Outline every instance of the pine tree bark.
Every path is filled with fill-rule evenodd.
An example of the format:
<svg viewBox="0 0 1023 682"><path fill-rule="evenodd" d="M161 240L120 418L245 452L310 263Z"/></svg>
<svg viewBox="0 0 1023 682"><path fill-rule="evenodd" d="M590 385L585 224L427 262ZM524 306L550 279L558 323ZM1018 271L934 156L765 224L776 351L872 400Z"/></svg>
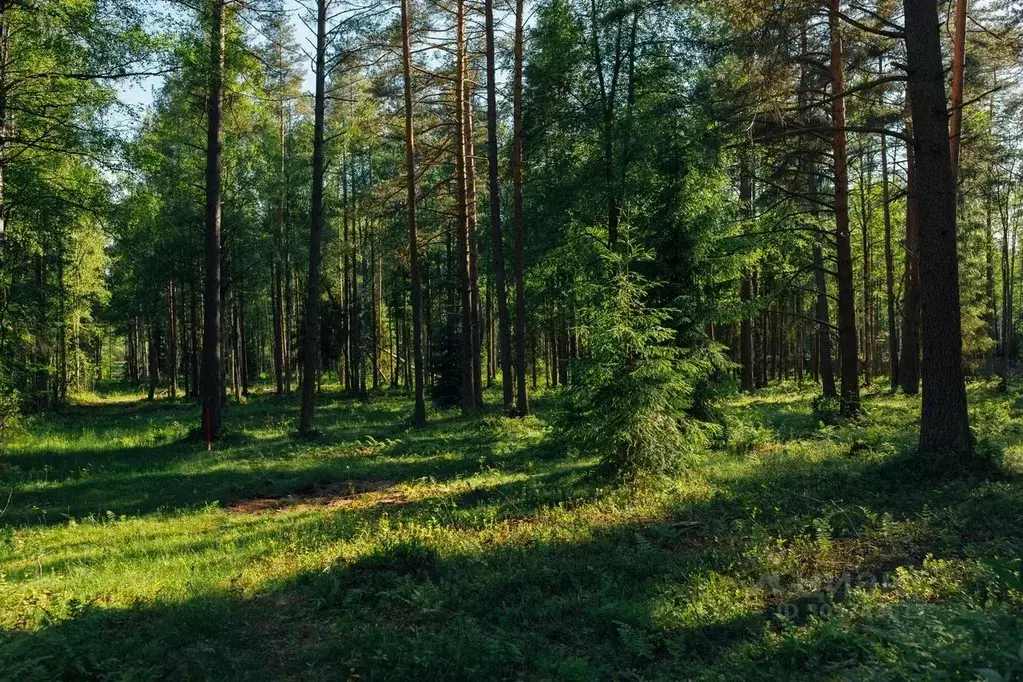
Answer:
<svg viewBox="0 0 1023 682"><path fill-rule="evenodd" d="M919 450L925 453L948 452L963 456L969 455L972 449L962 362L962 339L956 230L955 184L950 150L943 67L936 0L904 0L908 87L913 104L912 111L919 219L919 258L922 311L922 357L921 370L923 385Z"/></svg>
<svg viewBox="0 0 1023 682"><path fill-rule="evenodd" d="M894 286L894 267L892 245L890 194L888 167L887 136L882 131L881 138L882 207L883 209L886 291L889 362L889 375L890 387L893 392L898 388L899 376L899 364L897 326Z"/></svg>
<svg viewBox="0 0 1023 682"><path fill-rule="evenodd" d="M615 182L614 151L615 145L614 134L616 126L615 113L618 80L622 62L623 23L620 16L616 21L616 33L610 75L605 74L604 57L600 48L599 29L604 20L598 12L596 0L590 0L590 35L593 63L597 78L602 117L601 133L604 156L603 170L607 205L608 237L608 246L612 251L617 247L620 219L620 208L618 200L618 189Z"/></svg>
<svg viewBox="0 0 1023 682"><path fill-rule="evenodd" d="M455 249L459 280L460 343L461 409L463 415L473 415L477 406L475 391L473 352L473 315L470 259L466 170L467 162L465 129L466 125L464 104L466 73L465 15L464 0L456 0L456 81L454 90L455 122L455 165L458 218Z"/></svg>
<svg viewBox="0 0 1023 682"><path fill-rule="evenodd" d="M475 150L475 113L473 105L473 91L471 79L467 77L464 84L463 103L464 112L463 121L465 156L466 185L467 235L468 239L471 312L472 351L474 394L477 408L483 407L482 326L481 321L482 311L479 280L479 262L477 236L477 223L478 225Z"/></svg>
<svg viewBox="0 0 1023 682"><path fill-rule="evenodd" d="M176 305L175 289L173 279L168 280L168 292L167 296L168 306L168 349L169 393L171 400L177 397L178 366L177 361L177 330L175 309Z"/></svg>
<svg viewBox="0 0 1023 682"><path fill-rule="evenodd" d="M403 70L405 121L405 165L407 194L406 205L408 218L412 319L412 349L415 399L412 421L414 426L426 425L422 331L423 324L422 309L422 286L420 270L416 215L416 175L413 108L411 40L409 8L410 0L401 0L401 24L403 48Z"/></svg>
<svg viewBox="0 0 1023 682"><path fill-rule="evenodd" d="M744 312L740 325L740 349L741 383L742 390L751 393L756 389L755 385L753 359L753 342L752 323L748 312ZM751 281L748 276L742 275L740 297L744 306L749 306L752 299L751 290Z"/></svg>
<svg viewBox="0 0 1023 682"><path fill-rule="evenodd" d="M241 348L239 316L237 294L234 295L234 303L229 313L231 330L230 339L230 357L231 385L236 403L240 404L242 400L242 368L243 364Z"/></svg>
<svg viewBox="0 0 1023 682"><path fill-rule="evenodd" d="M985 199L985 313L984 318L989 338L992 344L986 355L985 364L985 371L989 374L995 371L995 358L998 348L999 335L997 302L995 293L994 260L994 235L990 202ZM1005 277L1003 275L1003 301L1007 299L1004 284Z"/></svg>
<svg viewBox="0 0 1023 682"><path fill-rule="evenodd" d="M273 353L273 362L276 394L281 396L284 392L284 358L283 319L284 315L283 292L281 269L281 263L277 262L272 267L272 281Z"/></svg>
<svg viewBox="0 0 1023 682"><path fill-rule="evenodd" d="M753 354L753 327L749 310L752 299L752 284L749 274L743 273L740 287L740 299L743 305L743 316L740 323L740 350L741 384L742 390L752 393L755 389ZM739 192L740 205L743 216L748 219L752 217L752 187L747 158L743 157L740 167Z"/></svg>
<svg viewBox="0 0 1023 682"><path fill-rule="evenodd" d="M842 413L848 416L857 414L860 410L856 321L849 214L846 127L844 94L845 85L843 43L840 31L840 0L833 0L829 14L831 59L832 135L832 148L834 159L834 206L836 230L839 335L841 390L840 396Z"/></svg>
<svg viewBox="0 0 1023 682"><path fill-rule="evenodd" d="M820 381L822 385L822 395L826 398L837 397L833 367L830 322L830 314L820 235L815 235L813 250L813 261L815 292L814 315L816 319L816 333L812 337L811 351L812 355L812 373L815 382ZM804 160L808 189L808 211L815 217L819 217L820 204L819 197L819 179L817 165L812 152L807 154ZM800 93L800 101L804 106L809 98L810 87L805 66L802 78L804 85ZM801 33L802 52L807 53L807 39L805 28Z"/></svg>
<svg viewBox="0 0 1023 682"><path fill-rule="evenodd" d="M148 342L148 390L147 399L150 401L154 400L157 386L159 379L158 354L158 346L154 329L156 323L150 323L146 325Z"/></svg>
<svg viewBox="0 0 1023 682"><path fill-rule="evenodd" d="M200 383L200 349L199 345L198 304L197 286L194 282L190 287L190 344L190 368L191 376L189 397L196 398L200 397L202 389Z"/></svg>
<svg viewBox="0 0 1023 682"><path fill-rule="evenodd" d="M301 435L310 436L314 431L314 419L317 383L319 375L320 322L319 315L321 246L325 219L323 202L324 158L324 124L326 93L326 68L325 64L327 0L317 0L317 21L314 126L312 173L313 177L310 236L309 241L309 270L307 278L305 313L305 333L303 353L302 399L298 431Z"/></svg>
<svg viewBox="0 0 1023 682"><path fill-rule="evenodd" d="M246 328L245 299L243 289L237 292L239 346L240 350L240 375L241 379L242 395L247 397L249 393L249 383L251 368L251 364L249 354L249 347Z"/></svg>
<svg viewBox="0 0 1023 682"><path fill-rule="evenodd" d="M284 362L285 394L290 395L292 391L294 368L293 346L295 310L294 287L293 281L294 277L290 254L286 251L284 259L284 332L283 336ZM286 231L286 248L290 248L290 234Z"/></svg>
<svg viewBox="0 0 1023 682"><path fill-rule="evenodd" d="M863 362L862 371L865 386L870 386L872 381L873 359L873 345L874 337L871 287L872 273L871 245L869 232L870 212L868 197L872 190L872 153L868 147L861 150L859 190L862 246L863 318L862 336L863 340Z"/></svg>
<svg viewBox="0 0 1023 682"><path fill-rule="evenodd" d="M372 373L371 386L374 391L378 388L379 382L378 374L380 370L379 366L380 346L379 328L380 324L380 302L378 289L379 265L376 254L375 239L371 234L369 239L370 259L371 291L370 295L371 305L371 332L370 336L371 348L371 369Z"/></svg>
<svg viewBox="0 0 1023 682"><path fill-rule="evenodd" d="M4 7L0 6L0 273L2 273L6 264L8 209L6 202L6 175L8 162L7 143L9 131L9 107L8 98L10 77L9 73L10 57L10 25ZM1 288L0 293L6 293Z"/></svg>
<svg viewBox="0 0 1023 682"><path fill-rule="evenodd" d="M277 104L278 166L278 188L275 213L275 238L272 268L272 297L274 337L273 341L275 386L277 395L282 395L285 390L284 384L286 355L284 295L282 271L286 264L281 252L285 247L285 212L287 187L286 168L286 151L284 93L285 93L283 47L277 46L278 67L280 71L279 96Z"/></svg>
<svg viewBox="0 0 1023 682"><path fill-rule="evenodd" d="M504 251L501 216L498 139L495 29L494 0L485 0L486 61L487 75L487 103L488 173L490 208L491 245L497 301L499 349L504 410L510 414L514 408L514 385L512 373L512 361L510 320L504 259Z"/></svg>
<svg viewBox="0 0 1023 682"><path fill-rule="evenodd" d="M903 322L901 338L899 381L903 393L907 395L916 395L919 390L920 368L920 312L921 299L919 273L918 206L915 155L913 144L909 144L906 149L907 185L906 225L904 271ZM907 115L911 121L911 98L907 95ZM913 139L912 123L907 124L907 139Z"/></svg>
<svg viewBox="0 0 1023 682"><path fill-rule="evenodd" d="M822 396L827 397L837 397L837 391L834 377L833 356L829 319L829 304L827 293L822 251L819 244L814 244L813 251L816 293L817 340L818 356L818 371L822 385Z"/></svg>
<svg viewBox="0 0 1023 682"><path fill-rule="evenodd" d="M514 42L513 111L513 202L515 235L514 266L516 306L515 336L516 354L516 411L519 416L527 416L529 412L526 378L526 325L524 283L524 241L523 190L523 149L524 141L523 118L523 33L524 11L523 0L516 0L516 8Z"/></svg>
<svg viewBox="0 0 1023 682"><path fill-rule="evenodd" d="M1002 283L1002 302L1000 364L999 370L1002 378L1001 384L1003 389L1008 389L1008 370L1012 350L1013 330L1013 286L1012 279L1013 265L1010 258L1010 249L1013 242L1009 233L1009 192L1006 196L1005 208L1001 215L1002 235L1001 257Z"/></svg>
<svg viewBox="0 0 1023 682"><path fill-rule="evenodd" d="M353 211L349 197L349 160L343 148L340 154L339 179L341 190L342 226L339 267L339 272L341 283L342 353L344 369L343 387L345 391L351 393L355 392L353 377L352 306L350 251L351 253L349 224Z"/></svg>
<svg viewBox="0 0 1023 682"><path fill-rule="evenodd" d="M211 6L212 12L206 165L205 254L205 276L203 340L202 392L203 422L201 426L207 439L212 440L218 437L221 425L223 388L222 379L221 328L221 218L222 170L222 108L225 62L226 34L224 23L226 0L212 0Z"/></svg>
<svg viewBox="0 0 1023 682"><path fill-rule="evenodd" d="M956 0L955 21L953 39L952 79L950 108L951 126L949 143L953 185L958 182L962 126L962 116L965 68L966 27L968 8L968 0Z"/></svg>

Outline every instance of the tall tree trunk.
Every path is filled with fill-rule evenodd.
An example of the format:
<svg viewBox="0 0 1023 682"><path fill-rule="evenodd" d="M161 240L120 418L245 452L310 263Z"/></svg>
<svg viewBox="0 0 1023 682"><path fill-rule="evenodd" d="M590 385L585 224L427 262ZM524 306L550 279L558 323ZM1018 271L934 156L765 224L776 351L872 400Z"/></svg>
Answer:
<svg viewBox="0 0 1023 682"><path fill-rule="evenodd" d="M923 384L920 436L920 451L925 452L951 452L964 457L972 452L962 361L962 339L956 232L955 186L948 142L948 121L936 0L904 0L907 56L908 88L911 96L919 217L919 260L923 315L921 372Z"/></svg>
<svg viewBox="0 0 1023 682"><path fill-rule="evenodd" d="M58 334L56 354L56 381L54 387L54 402L58 408L63 408L67 402L68 373L67 352L68 343L67 338L68 315L67 306L68 295L65 277L65 266L66 256L64 243L66 239L62 228L57 237L57 268L58 298Z"/></svg>
<svg viewBox="0 0 1023 682"><path fill-rule="evenodd" d="M899 380L902 391L908 395L916 395L919 389L920 371L920 312L921 299L919 275L919 227L917 185L914 144L908 144L906 150L907 176L906 231L905 242L903 316L900 359ZM907 138L913 138L911 121L907 126ZM912 109L910 99L907 94L907 117Z"/></svg>
<svg viewBox="0 0 1023 682"><path fill-rule="evenodd" d="M177 360L177 331L175 310L176 300L173 278L168 281L168 292L167 296L168 306L168 346L169 394L171 399L175 399L177 395L178 367Z"/></svg>
<svg viewBox="0 0 1023 682"><path fill-rule="evenodd" d="M155 323L146 324L148 343L148 392L147 399L150 401L154 400L157 386L159 380L158 347L155 331Z"/></svg>
<svg viewBox="0 0 1023 682"><path fill-rule="evenodd" d="M952 76L951 99L950 105L951 127L949 143L952 178L954 189L958 180L962 125L962 115L965 69L966 26L968 10L968 0L956 0L955 21L953 40Z"/></svg>
<svg viewBox="0 0 1023 682"><path fill-rule="evenodd" d="M285 71L283 61L283 47L277 46L278 66L281 79L278 85L280 89L277 105L277 125L279 164L277 169L279 186L276 199L275 220L275 238L272 268L272 294L274 337L274 370L276 393L281 396L285 390L284 384L286 359L285 312L282 270L285 266L285 260L281 253L285 246L285 212L287 187L286 162L285 109L284 104L285 96Z"/></svg>
<svg viewBox="0 0 1023 682"><path fill-rule="evenodd" d="M1016 358L1017 352L1015 338L1014 311L1015 276L1015 266L1017 249L1015 245L1019 243L1018 234L1018 221L1013 221L1012 233L1008 243L1012 245L1009 257L1008 298L1003 303L1003 316L1006 328L1004 342L1006 347L1004 353L1007 362ZM1011 201L1012 193L1007 193L1006 202ZM1006 210L1010 210L1007 202Z"/></svg>
<svg viewBox="0 0 1023 682"><path fill-rule="evenodd" d="M186 398L191 397L193 392L191 377L191 372L192 352L190 340L190 329L187 320L187 313L185 300L181 298L181 308L179 317L180 328L179 337L181 359L180 362L180 368L183 379L183 393ZM182 296L185 290L181 290Z"/></svg>
<svg viewBox="0 0 1023 682"><path fill-rule="evenodd" d="M221 232L222 154L222 109L226 38L224 25L226 0L212 0L211 55L209 84L206 177L205 242L205 277L203 343L203 421L201 425L208 440L213 440L219 435L222 415L221 296Z"/></svg>
<svg viewBox="0 0 1023 682"><path fill-rule="evenodd" d="M816 333L812 338L812 372L815 381L820 381L822 385L822 395L827 398L837 397L834 375L832 353L829 301L827 291L822 249L820 245L822 235L815 235L813 250L813 258L815 293L814 316L817 322ZM820 206L819 195L819 178L817 165L811 151L804 159L808 190L808 209L813 216L819 217ZM801 39L803 53L807 51L806 31L802 30ZM804 104L808 98L808 92L801 92L800 96ZM805 69L802 75L805 84L808 76Z"/></svg>
<svg viewBox="0 0 1023 682"><path fill-rule="evenodd" d="M524 246L523 185L523 146L524 142L523 117L523 35L524 10L523 0L516 0L515 32L514 37L513 116L513 201L515 238L514 265L516 308L515 335L516 353L516 382L517 386L516 411L519 416L526 416L529 412L526 379L526 325L524 285Z"/></svg>
<svg viewBox="0 0 1023 682"><path fill-rule="evenodd" d="M741 386L743 391L752 393L755 389L753 358L753 338L751 318L748 311L743 313L740 325L740 353L741 375ZM748 275L742 274L740 297L746 311L752 300L751 289L751 281Z"/></svg>
<svg viewBox="0 0 1023 682"><path fill-rule="evenodd" d="M485 298L485 317L484 321L485 341L487 360L487 388L491 388L496 377L495 327L494 323L493 304L493 283L491 278L485 280L486 289Z"/></svg>
<svg viewBox="0 0 1023 682"><path fill-rule="evenodd" d="M339 265L342 338L342 354L344 369L342 384L346 392L354 393L352 358L352 321L351 302L352 298L350 285L351 269L349 261L350 247L349 223L353 211L349 200L348 159L346 152L343 148L340 153L339 180L341 191L342 223Z"/></svg>
<svg viewBox="0 0 1023 682"><path fill-rule="evenodd" d="M771 377L778 382L781 378L781 324L779 312L779 305L776 301L772 306L768 316L770 328L771 368Z"/></svg>
<svg viewBox="0 0 1023 682"><path fill-rule="evenodd" d="M796 327L796 375L798 387L802 387L804 379L805 364L805 337L804 324L797 317L803 309L802 293L797 291L793 305L793 314Z"/></svg>
<svg viewBox="0 0 1023 682"><path fill-rule="evenodd" d="M844 97L845 85L843 43L840 31L840 0L833 0L829 17L831 57L832 139L832 148L834 159L834 205L836 229L839 339L841 375L841 408L844 415L856 415L860 410L857 340L848 197L848 180L845 105Z"/></svg>
<svg viewBox="0 0 1023 682"><path fill-rule="evenodd" d="M819 244L814 244L813 251L816 291L816 308L817 326L818 370L822 385L822 393L824 397L837 397L837 392L834 376L833 357L829 319L829 303L826 288L826 283L822 251Z"/></svg>
<svg viewBox="0 0 1023 682"><path fill-rule="evenodd" d="M327 0L317 0L316 75L314 117L314 136L312 166L313 181L309 246L309 269L307 283L305 311L305 333L303 353L302 399L299 426L299 434L308 435L314 433L314 418L317 382L319 375L320 322L319 315L321 245L325 219L323 201L324 151L324 122L326 91L326 68L325 64Z"/></svg>
<svg viewBox="0 0 1023 682"><path fill-rule="evenodd" d="M897 329L894 284L894 268L892 246L890 198L887 149L887 136L882 132L881 139L882 202L883 206L885 262L889 362L889 379L892 392L898 388L899 376L899 363Z"/></svg>
<svg viewBox="0 0 1023 682"><path fill-rule="evenodd" d="M860 174L859 191L863 266L862 264L863 298L863 364L862 371L865 385L869 386L872 380L873 360L873 344L874 336L872 324L873 320L871 286L871 245L869 232L870 212L868 197L872 188L872 154L869 147L862 149L860 164Z"/></svg>
<svg viewBox="0 0 1023 682"><path fill-rule="evenodd" d="M596 0L590 0L590 10L591 48L593 61L598 81L602 118L601 134L604 157L603 171L607 202L608 226L608 245L613 251L617 245L620 220L620 210L615 180L614 153L615 108L618 79L622 62L622 48L623 28L622 17L615 19L616 31L615 43L610 76L605 75L604 57L600 48L599 28L605 20L599 15Z"/></svg>
<svg viewBox="0 0 1023 682"><path fill-rule="evenodd" d="M6 235L7 229L8 208L6 204L6 173L8 161L7 145L8 135L9 106L8 102L10 54L10 29L8 19L6 15L6 2L0 8L0 274L4 270L7 245ZM0 286L0 294L6 295L6 289ZM491 44L492 40L492 26L491 28ZM0 299L4 304L6 299Z"/></svg>
<svg viewBox="0 0 1023 682"><path fill-rule="evenodd" d="M995 356L998 350L999 332L997 303L995 290L994 271L994 234L990 201L985 198L985 312L984 319L991 345L985 360L985 370L989 374L995 371ZM1005 285L1005 278L1003 274L1003 301L1008 299ZM1006 259L1007 254L1003 252L1003 263Z"/></svg>
<svg viewBox="0 0 1023 682"><path fill-rule="evenodd" d="M767 387L769 383L769 341L770 337L769 332L769 323L767 310L761 310L759 317L759 347L760 357L757 365L760 377L759 384L762 387Z"/></svg>
<svg viewBox="0 0 1023 682"><path fill-rule="evenodd" d="M753 327L751 319L752 283L749 274L743 272L740 287L740 298L743 305L743 311L740 326L740 349L741 383L742 390L752 393L755 389L753 354ZM741 209L744 218L748 219L752 218L752 187L747 157L743 155L740 165L739 196Z"/></svg>
<svg viewBox="0 0 1023 682"><path fill-rule="evenodd" d="M510 319L508 304L501 216L497 115L496 57L495 36L494 0L485 0L486 55L487 69L487 101L488 169L491 242L494 278L496 288L503 401L505 413L511 413L514 407Z"/></svg>
<svg viewBox="0 0 1023 682"><path fill-rule="evenodd" d="M202 389L200 383L200 363L198 312L198 302L197 287L194 282L190 287L190 364L191 377L189 397L196 398L200 396Z"/></svg>
<svg viewBox="0 0 1023 682"><path fill-rule="evenodd" d="M1010 259L1010 248L1014 242L1009 233L1010 211L1009 201L1010 193L1006 192L1005 208L1001 211L1002 239L1001 256L1002 288L1001 345L999 363L999 370L1001 377L1001 386L1003 390L1008 388L1008 372L1013 340L1013 296L1012 277L1013 265Z"/></svg>
<svg viewBox="0 0 1023 682"><path fill-rule="evenodd" d="M284 333L283 337L284 349L285 393L290 395L292 390L294 367L293 347L295 310L294 287L293 283L294 275L290 255L286 251L284 263Z"/></svg>
<svg viewBox="0 0 1023 682"><path fill-rule="evenodd" d="M366 247L368 227L368 219L364 218L361 233L361 242L359 252L362 257L361 269L362 273L362 286L359 299L360 303L359 327L360 349L362 354L366 349L367 335L364 328L367 315L361 307L371 300L368 289L371 284ZM365 361L360 354L360 394L364 396L367 392L367 382Z"/></svg>
<svg viewBox="0 0 1023 682"><path fill-rule="evenodd" d="M473 328L473 310L470 256L467 195L466 108L464 103L466 75L465 0L456 0L457 13L456 22L456 80L454 96L455 110L455 129L456 149L455 164L458 217L456 247L456 257L459 275L461 358L460 372L461 378L461 410L463 415L472 415L476 409Z"/></svg>
<svg viewBox="0 0 1023 682"><path fill-rule="evenodd" d="M422 337L422 290L416 217L416 174L414 136L411 45L409 8L410 0L401 0L401 21L403 48L403 71L405 118L405 163L407 194L406 204L408 217L412 319L412 336L415 401L412 422L416 426L426 425Z"/></svg>
<svg viewBox="0 0 1023 682"><path fill-rule="evenodd" d="M241 379L242 395L247 397L249 393L249 381L251 369L251 364L249 356L249 347L246 332L246 320L244 291L240 289L237 292L238 322L239 345L240 351L240 373Z"/></svg>
<svg viewBox="0 0 1023 682"><path fill-rule="evenodd" d="M374 391L378 388L379 382L378 376L379 372L380 340L379 334L380 320L380 300L378 287L379 265L376 254L375 239L371 233L369 240L370 257L369 261L370 265L371 290L370 294L371 304L371 363L372 373L371 386Z"/></svg>
<svg viewBox="0 0 1023 682"><path fill-rule="evenodd" d="M463 90L463 122L465 157L466 185L467 233L468 242L471 307L472 350L474 394L477 408L483 407L481 300L479 282L479 264L477 234L477 207L475 149L475 114L473 104L473 90L470 78L466 78Z"/></svg>
<svg viewBox="0 0 1023 682"><path fill-rule="evenodd" d="M284 392L284 304L283 299L284 297L280 261L273 264L272 283L273 351L274 355L273 362L276 394L281 396Z"/></svg>
<svg viewBox="0 0 1023 682"><path fill-rule="evenodd" d="M242 387L243 363L241 347L240 318L236 291L234 303L229 314L231 327L230 342L231 374L232 390L236 403L242 403Z"/></svg>
<svg viewBox="0 0 1023 682"><path fill-rule="evenodd" d="M228 386L229 375L228 373L231 344L233 340L233 324L231 320L232 309L229 303L229 289L228 285L231 279L229 268L231 264L230 254L227 250L227 242L225 239L222 243L222 264L221 291L220 295L221 301L221 314L220 321L222 333L220 354L221 358L221 386L226 389L234 387ZM225 390L221 395L222 407L228 404L229 391Z"/></svg>

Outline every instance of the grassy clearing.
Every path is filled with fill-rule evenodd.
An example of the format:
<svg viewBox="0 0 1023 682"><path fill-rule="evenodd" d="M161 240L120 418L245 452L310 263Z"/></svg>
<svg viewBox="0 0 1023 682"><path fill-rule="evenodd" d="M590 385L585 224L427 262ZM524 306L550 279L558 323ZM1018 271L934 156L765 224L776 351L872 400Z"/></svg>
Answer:
<svg viewBox="0 0 1023 682"><path fill-rule="evenodd" d="M918 401L867 392L867 417L858 423L823 428L810 413L811 393L793 388L728 403L726 441L704 455L702 463L674 481L630 488L607 486L589 475L595 462L562 457L544 445L543 399L535 417L520 422L493 414L471 421L436 412L426 430L409 430L407 397L387 393L362 404L327 393L317 417L323 435L313 443L293 440L297 401L259 394L227 414L232 431L212 453L187 438L196 410L185 402L148 404L128 392L94 396L64 414L31 422L3 454L0 493L14 492L0 525L0 678L16 680L67 678L427 679L538 678L846 679L975 678L1023 674L1023 607L1018 560L1023 551L1023 398L997 394L993 385L971 385L973 421L986 453L1004 453L1003 473L984 477L944 476L911 460Z"/></svg>

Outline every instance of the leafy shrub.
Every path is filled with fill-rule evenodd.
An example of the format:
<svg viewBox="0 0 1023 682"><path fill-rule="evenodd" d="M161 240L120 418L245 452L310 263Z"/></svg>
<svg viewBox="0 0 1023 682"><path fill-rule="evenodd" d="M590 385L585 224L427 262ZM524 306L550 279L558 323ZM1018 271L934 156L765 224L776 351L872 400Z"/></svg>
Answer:
<svg viewBox="0 0 1023 682"><path fill-rule="evenodd" d="M842 409L841 402L837 397L820 395L815 397L812 401L812 410L814 415L819 422L825 425L832 426L838 423L842 414Z"/></svg>
<svg viewBox="0 0 1023 682"><path fill-rule="evenodd" d="M679 471L696 450L706 445L713 426L694 418L689 411L694 405L695 387L712 373L714 349L700 349L685 352L673 344L676 333L665 325L672 311L648 307L645 302L650 287L641 276L620 268L607 285L597 288L592 306L582 311L580 331L587 340L587 355L573 364L573 383L565 389L554 432L566 448L583 456L598 455L604 473L629 479L645 473L664 474Z"/></svg>
<svg viewBox="0 0 1023 682"><path fill-rule="evenodd" d="M0 449L6 437L8 437L18 423L20 416L20 402L17 392L7 387L0 383Z"/></svg>
<svg viewBox="0 0 1023 682"><path fill-rule="evenodd" d="M721 444L731 449L738 454L747 454L763 446L773 442L776 436L774 431L764 426L760 421L747 415L729 416L724 420Z"/></svg>

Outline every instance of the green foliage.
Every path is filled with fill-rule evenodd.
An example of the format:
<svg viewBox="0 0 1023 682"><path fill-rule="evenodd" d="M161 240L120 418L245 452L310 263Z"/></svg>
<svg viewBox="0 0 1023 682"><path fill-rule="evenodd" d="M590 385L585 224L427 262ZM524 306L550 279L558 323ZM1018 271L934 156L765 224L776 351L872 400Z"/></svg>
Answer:
<svg viewBox="0 0 1023 682"><path fill-rule="evenodd" d="M1003 588L1023 594L1023 559L1002 560L992 559L988 559L981 562L994 573Z"/></svg>
<svg viewBox="0 0 1023 682"><path fill-rule="evenodd" d="M838 423L842 416L842 407L840 399L834 396L827 396L819 395L814 398L811 405L813 413L816 418L822 425L829 426L833 426Z"/></svg>
<svg viewBox="0 0 1023 682"><path fill-rule="evenodd" d="M3 446L5 441L15 429L19 422L20 416L20 403L19 396L16 390L4 381L0 381L0 453L2 453Z"/></svg>
<svg viewBox="0 0 1023 682"><path fill-rule="evenodd" d="M675 345L675 332L666 326L672 311L648 307L646 300L650 287L641 276L627 269L618 257L609 257L615 272L608 283L597 288L593 305L582 314L581 333L587 344L587 355L572 364L573 379L564 396L559 419L555 427L556 437L570 450L585 457L598 456L605 472L617 477L633 478L643 474L667 474L677 472L708 442L708 428L686 413L693 405L694 387L711 373L710 353L687 353Z"/></svg>

